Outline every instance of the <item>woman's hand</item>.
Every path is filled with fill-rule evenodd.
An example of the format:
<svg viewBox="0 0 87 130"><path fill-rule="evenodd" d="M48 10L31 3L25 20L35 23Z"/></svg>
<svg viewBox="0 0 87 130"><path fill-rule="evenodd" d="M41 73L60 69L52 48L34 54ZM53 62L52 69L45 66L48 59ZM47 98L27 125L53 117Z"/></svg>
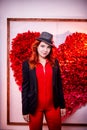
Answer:
<svg viewBox="0 0 87 130"><path fill-rule="evenodd" d="M29 114L25 115L23 115L24 120L27 122L29 122Z"/></svg>
<svg viewBox="0 0 87 130"><path fill-rule="evenodd" d="M64 108L65 109L60 109L61 111L61 116L65 116L66 114L66 109Z"/></svg>

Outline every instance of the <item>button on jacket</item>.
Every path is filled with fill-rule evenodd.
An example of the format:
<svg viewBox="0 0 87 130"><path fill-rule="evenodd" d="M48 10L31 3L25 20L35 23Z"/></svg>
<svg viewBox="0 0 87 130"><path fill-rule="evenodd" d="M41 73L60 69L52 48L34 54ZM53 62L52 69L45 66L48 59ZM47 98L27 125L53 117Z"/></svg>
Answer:
<svg viewBox="0 0 87 130"><path fill-rule="evenodd" d="M36 68L32 69L30 69L28 62L29 61L25 61L24 63L23 61L22 68L23 81L22 84L22 111L23 115L30 114L34 114L35 111L37 107L38 97L38 90L37 81ZM65 102L63 94L62 83L60 72L58 61L59 60L55 60L55 65L56 66L52 67L52 82L53 98L53 104L55 108L61 107L59 108L65 108Z"/></svg>

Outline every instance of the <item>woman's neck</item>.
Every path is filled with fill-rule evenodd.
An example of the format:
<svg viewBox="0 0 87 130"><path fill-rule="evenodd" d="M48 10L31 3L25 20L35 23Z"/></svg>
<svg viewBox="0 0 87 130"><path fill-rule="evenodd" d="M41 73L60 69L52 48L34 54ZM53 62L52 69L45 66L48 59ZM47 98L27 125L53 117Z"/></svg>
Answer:
<svg viewBox="0 0 87 130"><path fill-rule="evenodd" d="M45 58L39 57L39 61L44 67L46 63L46 61L48 59Z"/></svg>

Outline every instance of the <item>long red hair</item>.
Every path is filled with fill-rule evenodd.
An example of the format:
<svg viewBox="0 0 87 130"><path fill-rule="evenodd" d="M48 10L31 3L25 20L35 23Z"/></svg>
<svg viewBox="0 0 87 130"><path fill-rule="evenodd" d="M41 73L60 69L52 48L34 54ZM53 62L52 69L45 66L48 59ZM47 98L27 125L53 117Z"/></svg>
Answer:
<svg viewBox="0 0 87 130"><path fill-rule="evenodd" d="M29 58L29 65L31 69L35 68L38 61L38 55L37 48L40 43L40 41L36 40L31 46L31 54ZM57 53L56 49L57 49L55 46L51 48L51 51L47 57L47 58L52 66L54 66L55 62L55 60L57 57L56 51Z"/></svg>

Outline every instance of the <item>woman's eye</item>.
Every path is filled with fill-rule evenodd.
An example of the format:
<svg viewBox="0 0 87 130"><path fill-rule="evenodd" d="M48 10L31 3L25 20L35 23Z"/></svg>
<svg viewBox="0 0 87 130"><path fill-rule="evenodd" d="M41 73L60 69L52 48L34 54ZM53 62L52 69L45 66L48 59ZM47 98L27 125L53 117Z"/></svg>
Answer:
<svg viewBox="0 0 87 130"><path fill-rule="evenodd" d="M41 47L44 47L44 45L41 45Z"/></svg>
<svg viewBox="0 0 87 130"><path fill-rule="evenodd" d="M49 46L47 47L51 49L51 46Z"/></svg>

